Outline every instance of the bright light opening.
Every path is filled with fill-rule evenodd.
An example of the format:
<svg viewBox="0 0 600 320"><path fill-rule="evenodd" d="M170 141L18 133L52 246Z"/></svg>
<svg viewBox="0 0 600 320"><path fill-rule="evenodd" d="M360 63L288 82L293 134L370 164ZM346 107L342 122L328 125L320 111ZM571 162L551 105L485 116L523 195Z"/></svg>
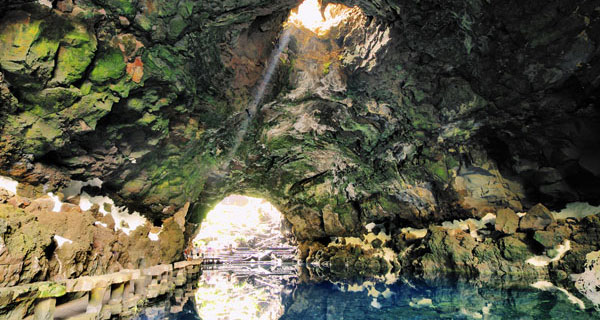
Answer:
<svg viewBox="0 0 600 320"><path fill-rule="evenodd" d="M287 242L282 233L282 215L274 206L264 199L254 198L238 195L231 195L226 198L208 213L201 225L200 230L193 242L195 247L199 248L202 253L208 256L214 256L242 247L259 249L278 246Z"/></svg>
<svg viewBox="0 0 600 320"><path fill-rule="evenodd" d="M285 279L295 276L296 264L285 264L295 257L296 248L291 246L282 233L283 215L271 204L267 200L232 194L223 200L207 214L201 225L199 233L193 240L195 246L206 256L222 259L223 265L215 266L216 270L204 269L195 296L197 312L201 319L249 319L276 320L282 316L284 310L282 298L286 283Z"/></svg>
<svg viewBox="0 0 600 320"><path fill-rule="evenodd" d="M292 24L298 27L304 27L319 35L324 35L332 28L336 26L349 17L350 17L353 12L360 9L354 8L350 8L340 4L329 4L323 8L321 0L304 0L297 9L293 9L287 22L288 24Z"/></svg>

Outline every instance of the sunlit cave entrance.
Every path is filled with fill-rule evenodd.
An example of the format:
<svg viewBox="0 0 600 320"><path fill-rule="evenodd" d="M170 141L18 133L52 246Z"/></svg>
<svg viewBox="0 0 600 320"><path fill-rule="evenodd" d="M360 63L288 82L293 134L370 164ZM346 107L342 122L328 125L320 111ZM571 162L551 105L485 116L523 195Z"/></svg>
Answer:
<svg viewBox="0 0 600 320"><path fill-rule="evenodd" d="M285 230L282 213L266 200L238 195L229 195L207 214L201 225L199 233L193 240L193 252L204 258L218 258L220 263L210 266L206 266L195 294L196 310L201 319L278 319L284 312L282 299L290 282L296 278L296 249L291 242L289 233Z"/></svg>
<svg viewBox="0 0 600 320"><path fill-rule="evenodd" d="M201 224L199 232L193 241L193 249L186 254L198 255L205 258L216 258L221 263L267 263L280 264L284 262L294 262L296 248L292 245L290 232L284 232L283 216L272 204L263 199L237 195L229 195L211 210Z"/></svg>

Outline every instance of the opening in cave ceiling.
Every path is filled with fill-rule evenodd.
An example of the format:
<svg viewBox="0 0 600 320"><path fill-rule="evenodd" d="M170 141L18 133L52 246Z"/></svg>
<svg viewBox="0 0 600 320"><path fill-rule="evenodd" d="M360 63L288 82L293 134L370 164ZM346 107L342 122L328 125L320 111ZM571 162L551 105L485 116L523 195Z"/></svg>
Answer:
<svg viewBox="0 0 600 320"><path fill-rule="evenodd" d="M326 35L331 29L350 17L355 12L361 10L357 7L351 8L343 5L330 3L323 7L321 0L305 0L296 8L292 10L287 22L298 27L303 27L312 31L320 36Z"/></svg>

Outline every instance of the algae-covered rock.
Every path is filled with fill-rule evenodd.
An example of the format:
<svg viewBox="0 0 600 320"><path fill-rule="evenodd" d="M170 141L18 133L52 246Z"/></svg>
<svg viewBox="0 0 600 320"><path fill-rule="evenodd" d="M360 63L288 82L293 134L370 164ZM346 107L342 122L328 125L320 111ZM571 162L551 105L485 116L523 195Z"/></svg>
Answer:
<svg viewBox="0 0 600 320"><path fill-rule="evenodd" d="M95 83L101 84L110 80L116 80L123 76L125 72L126 65L122 54L119 50L111 49L102 54L99 58L95 61L94 66L90 74L90 80Z"/></svg>
<svg viewBox="0 0 600 320"><path fill-rule="evenodd" d="M485 274L492 274L498 271L497 268L500 264L502 259L502 255L500 250L496 244L491 241L491 239L487 239L484 243L478 245L473 251L474 256L478 259L477 265L476 267L480 275Z"/></svg>
<svg viewBox="0 0 600 320"><path fill-rule="evenodd" d="M437 270L443 271L443 270L469 273L474 264L473 255L473 250L476 246L476 242L469 234L462 232L455 233L454 235L449 234L447 229L439 227L430 227L429 232L425 240L425 246L431 252L424 255L421 262L423 270L430 272Z"/></svg>
<svg viewBox="0 0 600 320"><path fill-rule="evenodd" d="M578 231L573 236L574 240L581 244L593 245L597 246L600 242L600 214L596 214L585 217L580 221L580 227Z"/></svg>
<svg viewBox="0 0 600 320"><path fill-rule="evenodd" d="M66 287L63 285L55 283L47 283L40 285L38 288L39 293L38 298L43 298L58 297L63 296L66 292Z"/></svg>
<svg viewBox="0 0 600 320"><path fill-rule="evenodd" d="M507 260L514 261L523 261L529 257L533 255L528 248L527 244L522 241L516 236L508 236L500 239L499 245L501 249L502 254Z"/></svg>
<svg viewBox="0 0 600 320"><path fill-rule="evenodd" d="M546 248L552 248L563 242L564 238L564 236L554 231L543 231L537 230L539 231L535 231L533 238L540 244Z"/></svg>
<svg viewBox="0 0 600 320"><path fill-rule="evenodd" d="M136 10L137 0L99 0L98 2L105 7L119 15L123 15L129 17L134 17ZM152 5L154 5L152 1Z"/></svg>
<svg viewBox="0 0 600 320"><path fill-rule="evenodd" d="M69 85L81 79L85 71L94 57L97 47L97 43L95 35L89 32L85 26L81 24L72 24L67 32L61 39L61 45L58 51L58 55L56 58L56 66L53 79L50 81L50 85Z"/></svg>
<svg viewBox="0 0 600 320"><path fill-rule="evenodd" d="M27 94L24 97L27 102L38 105L49 112L57 112L72 105L76 100L82 96L81 92L79 89L72 87L68 88L58 87L53 88L47 88L35 93Z"/></svg>
<svg viewBox="0 0 600 320"><path fill-rule="evenodd" d="M57 22L51 18L47 20L36 18L33 14L23 11L14 11L0 24L0 67L5 71L12 82L19 85L20 89L38 89L43 87L43 83L51 77L54 66L54 58L59 45L60 31L61 26L51 24Z"/></svg>
<svg viewBox="0 0 600 320"><path fill-rule="evenodd" d="M93 93L85 96L78 102L60 112L61 116L70 121L74 122L79 120L83 121L88 128L92 130L96 128L97 123L100 119L111 111L113 104L119 100L118 98L108 93ZM84 127L74 127L74 131L85 130L87 129Z"/></svg>

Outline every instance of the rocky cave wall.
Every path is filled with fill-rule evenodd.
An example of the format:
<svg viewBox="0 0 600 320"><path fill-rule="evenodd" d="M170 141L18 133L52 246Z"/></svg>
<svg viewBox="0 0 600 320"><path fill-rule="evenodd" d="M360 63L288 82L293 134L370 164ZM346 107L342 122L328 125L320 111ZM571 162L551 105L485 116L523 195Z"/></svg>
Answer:
<svg viewBox="0 0 600 320"><path fill-rule="evenodd" d="M1 132L0 174L18 181L18 195L3 193L0 198L3 205L0 250L0 264L7 266L0 275L3 286L36 280L104 273L121 268L133 268L181 260L184 247L185 215L190 202L195 201L219 152L218 144L231 140L224 125L231 114L245 108L248 93L262 71L273 41L293 3L289 1L268 5L264 2L126 1L52 1L53 8L35 3L2 2L0 6ZM84 209L78 196L68 198L64 195L72 180L87 182L99 179L101 187L85 185L82 191L93 196L109 196L118 205L142 212L150 221L130 234L124 233L117 221L99 211L113 211L109 203ZM47 192L54 192L64 203L57 214ZM56 242L56 235L72 242ZM44 223L53 219L59 220L45 228Z"/></svg>
<svg viewBox="0 0 600 320"><path fill-rule="evenodd" d="M70 180L102 179L102 189L84 188L88 193L109 195L119 204L140 212L158 227L188 203L192 204L182 228L189 239L209 208L231 192L265 197L284 213L299 241L328 240L330 236L360 235L369 222L384 224L394 233L404 227L424 227L452 219L477 217L506 208L524 212L540 201L554 210L571 201L597 202L600 191L598 105L600 8L595 1L448 1L339 1L348 5L357 5L363 10L319 40L301 28L294 28L292 40L262 106L234 159L227 159L237 130L246 115L244 111L294 1L174 1L65 0L52 2L53 8L2 2L0 34L1 108L0 174L20 181L18 195L34 199L64 189ZM221 171L224 163L232 161L228 171Z"/></svg>
<svg viewBox="0 0 600 320"><path fill-rule="evenodd" d="M294 69L288 77L289 83L272 103L264 106L246 147L238 153L237 168L231 175L235 183L222 183L200 196L208 205L231 190L251 190L281 206L300 238L311 239L360 233L368 222L391 222L394 230L404 226L425 227L431 223L482 215L505 207L522 212L540 201L558 211L568 202L579 201L597 204L598 173L594 154L600 145L597 132L598 108L595 95L598 85L598 12L593 2L563 3L532 2L525 5L514 2L490 3L475 1L428 2L389 2L377 7L361 1L345 3L359 5L368 17L349 21L321 41L297 31L286 60Z"/></svg>

